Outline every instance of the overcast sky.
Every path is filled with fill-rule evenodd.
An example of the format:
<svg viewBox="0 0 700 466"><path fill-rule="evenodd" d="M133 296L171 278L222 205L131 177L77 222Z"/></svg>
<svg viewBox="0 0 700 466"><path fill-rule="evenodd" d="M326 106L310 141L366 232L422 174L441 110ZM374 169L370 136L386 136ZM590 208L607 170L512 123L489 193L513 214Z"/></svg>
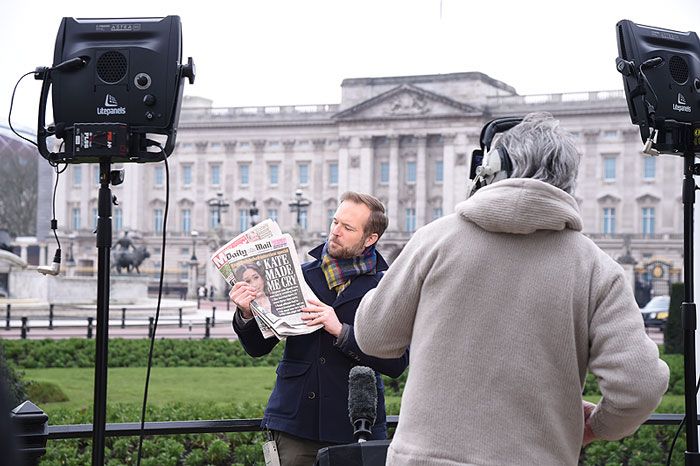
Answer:
<svg viewBox="0 0 700 466"><path fill-rule="evenodd" d="M700 32L700 0L590 0L586 1L506 0L312 0L146 1L142 0L38 2L3 0L0 18L0 40L3 71L0 75L0 121L6 123L12 89L20 75L40 65L51 65L57 28L63 16L102 18L179 15L183 22L184 57L193 56L198 70L195 86L186 85L185 94L211 98L216 106L278 105L340 103L340 82L345 78L392 76L480 71L515 88L521 94L621 89L621 76L615 71L614 60L617 55L615 25L620 19L676 30ZM34 129L40 84L27 76L19 86L12 123Z"/></svg>

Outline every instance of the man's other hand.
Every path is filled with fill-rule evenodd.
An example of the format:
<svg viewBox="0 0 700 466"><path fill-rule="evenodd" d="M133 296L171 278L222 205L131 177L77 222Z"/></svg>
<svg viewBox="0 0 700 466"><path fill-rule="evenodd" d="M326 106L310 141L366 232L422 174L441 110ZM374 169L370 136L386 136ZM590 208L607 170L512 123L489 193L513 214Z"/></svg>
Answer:
<svg viewBox="0 0 700 466"><path fill-rule="evenodd" d="M596 407L596 405L587 401L583 400L582 402L583 406L584 420L584 430L582 444L584 447L597 439L597 438L590 425L590 419L591 415Z"/></svg>
<svg viewBox="0 0 700 466"><path fill-rule="evenodd" d="M337 338L342 330L342 326L333 308L315 299L309 299L310 306L302 308L303 313L301 318L306 321L307 325L310 326L321 324L323 325L325 331Z"/></svg>

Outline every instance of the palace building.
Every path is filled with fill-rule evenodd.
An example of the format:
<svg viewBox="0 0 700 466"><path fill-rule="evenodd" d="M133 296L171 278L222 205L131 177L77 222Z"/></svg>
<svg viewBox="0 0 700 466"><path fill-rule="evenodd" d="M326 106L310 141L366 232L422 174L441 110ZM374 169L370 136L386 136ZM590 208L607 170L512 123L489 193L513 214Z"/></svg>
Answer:
<svg viewBox="0 0 700 466"><path fill-rule="evenodd" d="M214 248L249 227L252 219L275 218L283 230L294 231L301 254L324 239L340 194L347 190L370 192L385 202L391 222L378 248L391 262L416 229L454 210L455 205L466 198L471 151L478 147L481 127L492 118L550 111L577 138L582 155L576 195L584 220L584 232L614 258L624 257L637 270L637 278L651 284L657 294L667 294L669 281L681 279L683 222L681 192L683 161L680 157L645 157L637 126L632 126L622 90L540 95L519 95L512 86L478 72L435 75L345 79L340 104L219 108L206 98L190 97L183 102L176 149L169 158L170 200L167 229L166 282L174 288L193 280L211 285L223 292L224 283L208 263ZM149 248L151 255L140 269L153 277L159 272L162 224L165 213L166 167L162 164L125 164L125 183L112 189L120 204L114 207L113 222L115 240L125 231ZM97 165L72 165L61 177L57 199L58 223L72 245L71 255L78 273L91 274L97 270L94 232L97 207Z"/></svg>

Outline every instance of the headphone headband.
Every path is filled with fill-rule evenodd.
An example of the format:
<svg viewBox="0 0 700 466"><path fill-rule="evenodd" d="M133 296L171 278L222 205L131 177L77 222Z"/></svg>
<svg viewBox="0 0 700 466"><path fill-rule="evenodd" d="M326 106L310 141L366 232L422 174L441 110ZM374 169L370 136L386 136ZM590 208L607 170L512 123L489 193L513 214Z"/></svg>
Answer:
<svg viewBox="0 0 700 466"><path fill-rule="evenodd" d="M522 122L523 118L517 117L505 117L503 118L498 118L490 121L483 127L480 136L480 147L482 151L484 150L489 151L493 140L496 134L502 133Z"/></svg>

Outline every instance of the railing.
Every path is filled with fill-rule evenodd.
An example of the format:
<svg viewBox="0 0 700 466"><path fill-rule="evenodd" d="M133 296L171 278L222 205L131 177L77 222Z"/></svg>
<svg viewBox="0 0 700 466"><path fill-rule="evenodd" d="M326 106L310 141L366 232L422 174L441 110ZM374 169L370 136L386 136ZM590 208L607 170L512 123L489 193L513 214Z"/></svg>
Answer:
<svg viewBox="0 0 700 466"><path fill-rule="evenodd" d="M84 439L91 438L93 434L92 424L81 424L48 426L48 417L43 411L31 402L25 402L11 412L16 432L19 432L19 450L27 464L37 464L46 451L47 440L76 439L80 438ZM144 435L150 436L213 433L236 433L257 432L261 431L261 419L254 419L194 420L188 421L144 422ZM138 436L141 432L140 423L136 422L107 424L105 428L105 437L113 437ZM653 414L645 421L644 425L679 425L684 416L680 414L662 414ZM387 427L396 427L400 416L387 416Z"/></svg>
<svg viewBox="0 0 700 466"><path fill-rule="evenodd" d="M209 107L195 108L183 108L181 114L180 122L183 123L204 121L239 120L286 120L316 118L328 118L332 115L338 112L339 104L319 104L317 105L266 106L244 107L213 108Z"/></svg>
<svg viewBox="0 0 700 466"><path fill-rule="evenodd" d="M46 321L46 324L33 323L27 316L22 316L18 319L12 317L13 312L11 304L7 304L4 318L4 331L19 330L19 338L27 339L32 329L41 329L50 331L84 329L84 334L88 340L93 338L95 321L94 315L80 318L72 316L55 316L53 305L49 305L48 313L44 319L33 314L33 320ZM178 308L178 315L174 317L160 317L158 324L158 337L181 336L185 335L179 331L173 332L173 329L188 329L187 337L198 336L205 339L212 337L212 328L216 326L217 305L210 307L211 315L194 322L183 315L183 307ZM154 326L154 317L127 317L127 308L123 307L120 309L121 319L110 319L110 328L133 330L133 332L121 332L113 336L122 337L152 337ZM230 311L230 301L226 300L226 311ZM219 336L232 336L227 328L226 332ZM200 298L196 307L200 309ZM41 337L54 336L42 334ZM193 335L193 328L198 332ZM78 337L77 333L69 336ZM112 309L113 314L119 311ZM63 325L57 325L60 321Z"/></svg>
<svg viewBox="0 0 700 466"><path fill-rule="evenodd" d="M608 90L604 91L578 92L528 95L489 96L487 101L489 106L502 105L535 105L568 104L573 104L595 102L608 102L616 104L622 103L625 98L624 90Z"/></svg>

